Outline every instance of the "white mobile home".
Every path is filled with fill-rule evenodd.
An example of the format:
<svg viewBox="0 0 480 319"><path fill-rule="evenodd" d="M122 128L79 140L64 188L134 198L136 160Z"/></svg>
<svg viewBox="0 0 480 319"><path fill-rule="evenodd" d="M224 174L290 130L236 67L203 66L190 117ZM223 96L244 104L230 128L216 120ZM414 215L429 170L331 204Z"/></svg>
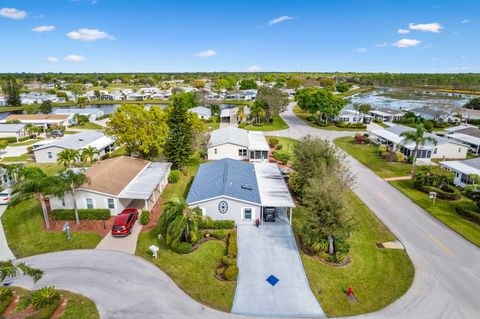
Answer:
<svg viewBox="0 0 480 319"><path fill-rule="evenodd" d="M28 136L28 131L25 129L26 125L24 124L0 124L0 138L4 138L13 137L17 139L27 136Z"/></svg>
<svg viewBox="0 0 480 319"><path fill-rule="evenodd" d="M464 187L469 184L473 184L473 180L471 179L471 175L476 175L480 176L480 158L471 159L460 161L446 161L440 162L441 166L455 173L454 184L460 187Z"/></svg>

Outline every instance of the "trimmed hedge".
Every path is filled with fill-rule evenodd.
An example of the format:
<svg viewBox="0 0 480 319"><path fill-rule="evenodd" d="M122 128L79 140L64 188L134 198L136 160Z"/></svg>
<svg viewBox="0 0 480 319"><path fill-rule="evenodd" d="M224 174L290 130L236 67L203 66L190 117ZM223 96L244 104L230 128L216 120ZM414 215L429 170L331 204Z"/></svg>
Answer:
<svg viewBox="0 0 480 319"><path fill-rule="evenodd" d="M191 252L193 246L191 243L185 242L180 242L175 244L174 244L170 247L173 251L178 253L181 254L187 254Z"/></svg>
<svg viewBox="0 0 480 319"><path fill-rule="evenodd" d="M443 189L438 188L433 186L414 184L414 188L426 193L432 192L436 192L437 194L437 198L454 201L459 199L461 198L460 191L457 189L453 187L449 186L444 186ZM444 189L446 188L447 190Z"/></svg>
<svg viewBox="0 0 480 319"><path fill-rule="evenodd" d="M217 239L222 240L226 239L228 236L228 230L224 229L215 229L217 230L213 230L210 234L210 236Z"/></svg>
<svg viewBox="0 0 480 319"><path fill-rule="evenodd" d="M228 280L231 281L235 281L237 278L239 270L237 266L238 265L232 265L228 267L227 268L224 273L224 277Z"/></svg>
<svg viewBox="0 0 480 319"><path fill-rule="evenodd" d="M234 258L229 258L229 257L225 255L223 256L222 257L222 263L226 266L236 265L236 259Z"/></svg>
<svg viewBox="0 0 480 319"><path fill-rule="evenodd" d="M235 221L231 220L221 220L203 219L203 220L199 222L198 228L201 229L234 229L235 227Z"/></svg>
<svg viewBox="0 0 480 319"><path fill-rule="evenodd" d="M109 209L79 209L78 212L80 220L97 220L108 219L112 216ZM75 214L73 209L55 209L50 212L50 214L54 220L75 220Z"/></svg>
<svg viewBox="0 0 480 319"><path fill-rule="evenodd" d="M480 224L480 212L464 207L459 206L455 208L457 214L466 219L478 224Z"/></svg>
<svg viewBox="0 0 480 319"><path fill-rule="evenodd" d="M353 123L341 122L337 122L334 124L338 127L343 128L362 129L366 129L368 127L364 124L360 123Z"/></svg>
<svg viewBox="0 0 480 319"><path fill-rule="evenodd" d="M229 235L227 251L230 258L237 258L238 251L237 242L237 235L236 231L232 231Z"/></svg>
<svg viewBox="0 0 480 319"><path fill-rule="evenodd" d="M0 141L7 141L7 143L16 143L17 141L16 137L2 137L1 139L0 137Z"/></svg>
<svg viewBox="0 0 480 319"><path fill-rule="evenodd" d="M145 225L147 225L149 223L150 219L150 212L145 210L141 212L140 219L140 224Z"/></svg>

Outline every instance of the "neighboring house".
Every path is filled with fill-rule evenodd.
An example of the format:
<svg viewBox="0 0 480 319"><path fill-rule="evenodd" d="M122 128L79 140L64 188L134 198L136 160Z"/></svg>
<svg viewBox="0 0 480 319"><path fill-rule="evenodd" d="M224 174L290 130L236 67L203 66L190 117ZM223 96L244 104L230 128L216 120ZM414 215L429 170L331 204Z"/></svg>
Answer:
<svg viewBox="0 0 480 319"><path fill-rule="evenodd" d="M414 115L423 119L423 120L440 121L446 122L449 123L456 123L460 122L460 119L450 112L448 111L436 108L428 107L421 107L423 108L419 108L411 110L411 112L415 114Z"/></svg>
<svg viewBox="0 0 480 319"><path fill-rule="evenodd" d="M466 159L468 148L464 145L430 133L424 133L428 136L434 138L437 142L437 146L430 143L422 146L420 150L418 150L416 158L420 161L428 162L432 159ZM406 156L414 156L415 143L409 143L402 145L404 137L399 135L406 131L415 131L415 129L401 125L397 125L385 129L373 130L369 131L369 135L372 142L379 144L383 144L387 145L388 149L392 151L400 151Z"/></svg>
<svg viewBox="0 0 480 319"><path fill-rule="evenodd" d="M14 121L18 120L23 124L32 124L37 126L41 126L46 129L52 125L59 125L67 127L71 125L73 117L72 114L65 115L61 114L12 114L0 121L0 123L5 123L10 121Z"/></svg>
<svg viewBox="0 0 480 319"><path fill-rule="evenodd" d="M190 112L196 113L200 119L203 119L208 120L211 116L211 109L207 107L202 106L198 106L190 109Z"/></svg>
<svg viewBox="0 0 480 319"><path fill-rule="evenodd" d="M61 97L57 97L56 95L38 92L32 92L28 93L25 93L20 95L21 100L22 104L28 104L26 105L35 104L39 104L43 102L48 100L52 102L65 102L65 99Z"/></svg>
<svg viewBox="0 0 480 319"><path fill-rule="evenodd" d="M248 90L240 90L238 94L238 99L248 101L253 101L256 99L257 91L256 89L250 89Z"/></svg>
<svg viewBox="0 0 480 319"><path fill-rule="evenodd" d="M170 172L171 163L151 162L135 158L124 156L121 156L97 162L86 170L85 173L91 181L79 187L76 191L76 196L77 204L79 209L110 209L113 216L119 213L124 209L129 207L148 210L152 209L156 203L160 195L168 182L168 176ZM73 199L68 191L63 198L53 196L49 198L51 209L73 209Z"/></svg>
<svg viewBox="0 0 480 319"><path fill-rule="evenodd" d="M233 127L226 127L213 131L207 146L208 160L220 160L225 158L229 158L239 160L262 161L268 160L269 146L263 132L249 131Z"/></svg>
<svg viewBox="0 0 480 319"><path fill-rule="evenodd" d="M4 106L8 105L7 104L6 100L4 96L0 96L0 107Z"/></svg>
<svg viewBox="0 0 480 319"><path fill-rule="evenodd" d="M290 209L290 223L292 209L295 205L293 200L277 165L272 163L250 163L229 159L224 159L214 162L201 164L192 184L187 197L187 203L191 208L199 207L204 215L217 220L233 220L238 224L253 224L257 218L263 221L263 207L274 207L283 210Z"/></svg>
<svg viewBox="0 0 480 319"><path fill-rule="evenodd" d="M441 166L455 173L454 184L460 187L464 187L469 184L473 184L473 182L469 175L480 175L480 158L471 159L460 161L446 161L440 162Z"/></svg>
<svg viewBox="0 0 480 319"><path fill-rule="evenodd" d="M480 155L480 130L478 127L470 125L461 125L453 127L447 128L446 127L445 132L446 132L445 137L450 140L463 144L467 146L470 152L476 155Z"/></svg>
<svg viewBox="0 0 480 319"><path fill-rule="evenodd" d="M0 138L3 138L14 137L18 140L18 139L29 135L27 130L26 129L26 124L0 124Z"/></svg>
<svg viewBox="0 0 480 319"><path fill-rule="evenodd" d="M57 163L57 154L66 149L72 149L80 151L90 146L94 147L99 153L96 157L100 157L114 150L113 143L114 145L115 140L107 136L101 131L88 130L90 131L83 131L79 133L71 135L67 135L58 139L54 139L51 143L45 144L36 144L32 145L34 155L36 163Z"/></svg>
<svg viewBox="0 0 480 319"><path fill-rule="evenodd" d="M220 115L220 121L224 123L238 123L242 120L237 115L239 107L235 107L233 108L225 108L221 110ZM245 119L249 118L250 114L250 108L246 106L244 106Z"/></svg>
<svg viewBox="0 0 480 319"><path fill-rule="evenodd" d="M11 187L15 180L11 178L6 169L2 167L0 167L0 185L2 188L2 189Z"/></svg>
<svg viewBox="0 0 480 319"><path fill-rule="evenodd" d="M102 110L94 108L86 109L82 109L76 108L72 109L64 108L58 108L60 109L55 109L52 113L52 114L71 115L75 116L76 114L88 116L89 120L89 121L93 121L100 117L104 115L104 113Z"/></svg>
<svg viewBox="0 0 480 319"><path fill-rule="evenodd" d="M368 113L371 115L376 119L379 119L385 122L393 122L399 120L404 117L405 113L404 111L387 108L384 108L376 110L372 110Z"/></svg>
<svg viewBox="0 0 480 319"><path fill-rule="evenodd" d="M364 114L361 113L355 110L346 109L342 109L337 117L335 117L335 121L349 123L370 123L372 116Z"/></svg>

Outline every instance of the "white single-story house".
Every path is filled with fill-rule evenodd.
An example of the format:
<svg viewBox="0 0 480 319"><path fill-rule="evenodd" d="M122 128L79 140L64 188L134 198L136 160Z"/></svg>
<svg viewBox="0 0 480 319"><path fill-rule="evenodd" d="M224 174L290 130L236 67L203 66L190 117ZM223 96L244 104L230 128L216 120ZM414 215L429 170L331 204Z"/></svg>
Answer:
<svg viewBox="0 0 480 319"><path fill-rule="evenodd" d="M430 143L422 146L420 150L417 151L417 155L416 157L418 161L430 162L431 159L466 159L468 148L464 145L430 133L426 133L426 136L433 137L437 142L437 146ZM415 143L409 143L402 145L404 137L399 135L406 131L415 131L415 129L401 125L395 125L395 126L383 129L373 130L369 131L370 139L373 143L380 144L385 144L392 151L400 151L406 156L413 156L415 147Z"/></svg>
<svg viewBox="0 0 480 319"><path fill-rule="evenodd" d="M335 117L335 121L349 123L369 123L369 122L372 117L372 116L365 114L359 112L355 110L346 109L342 109L337 117Z"/></svg>
<svg viewBox="0 0 480 319"><path fill-rule="evenodd" d="M3 138L14 137L18 140L18 139L29 135L27 130L26 129L26 124L0 124L0 138Z"/></svg>
<svg viewBox="0 0 480 319"><path fill-rule="evenodd" d="M368 113L371 115L376 119L379 119L385 122L394 122L392 121L400 120L405 114L405 112L401 110L397 110L388 108L384 108L376 110L372 110Z"/></svg>
<svg viewBox="0 0 480 319"><path fill-rule="evenodd" d="M211 135L207 147L208 160L220 160L225 158L229 158L238 160L261 161L268 160L268 156L270 148L263 132L255 131L249 131L230 126L214 130Z"/></svg>
<svg viewBox="0 0 480 319"><path fill-rule="evenodd" d="M460 187L464 187L468 184L473 184L473 182L469 175L476 175L480 176L480 158L475 158L461 161L446 161L440 162L441 166L455 173L454 184Z"/></svg>
<svg viewBox="0 0 480 319"><path fill-rule="evenodd" d="M80 151L90 146L94 147L99 153L96 157L97 158L113 151L114 149L113 145L115 141L113 138L107 136L101 131L88 130L90 131L83 131L79 133L71 135L67 135L61 138L56 139L52 139L51 143L47 143L33 144L32 147L36 163L57 163L57 154L66 149L72 149Z"/></svg>
<svg viewBox="0 0 480 319"><path fill-rule="evenodd" d="M243 224L250 225L255 223L256 218L263 222L263 209L267 207L276 207L278 213L284 213L290 209L290 224L292 217L292 209L295 205L293 199L277 165L273 163L250 163L229 159L224 159L214 162L201 164L189 191L186 201L190 208L199 207L204 215L217 220L233 220L239 225Z"/></svg>
<svg viewBox="0 0 480 319"><path fill-rule="evenodd" d="M10 121L19 121L23 124L31 124L44 127L45 129L52 125L59 125L67 127L72 124L73 114L12 114L0 121L0 123L6 123Z"/></svg>
<svg viewBox="0 0 480 319"><path fill-rule="evenodd" d="M189 111L197 114L198 118L207 120L211 117L212 113L210 108L202 106L198 106L198 107L191 108Z"/></svg>
<svg viewBox="0 0 480 319"><path fill-rule="evenodd" d="M0 107L2 106L6 106L7 104L6 100L4 96L0 96Z"/></svg>
<svg viewBox="0 0 480 319"><path fill-rule="evenodd" d="M220 115L220 121L226 123L238 123L242 120L237 115L239 108L237 107L233 107L235 108L225 108L221 110ZM248 118L250 114L250 109L248 106L244 106L244 109L245 117Z"/></svg>
<svg viewBox="0 0 480 319"><path fill-rule="evenodd" d="M170 172L171 163L155 162L151 162L126 156L120 156L97 162L86 170L85 173L89 178L90 182L83 185L76 189L76 195L77 207L80 209L110 209L113 216L116 215L126 208L135 208L149 210L153 208L163 190L168 183L168 176ZM63 198L53 196L49 197L50 205L51 209L73 209L73 199L68 191Z"/></svg>
<svg viewBox="0 0 480 319"><path fill-rule="evenodd" d="M419 117L425 120L438 121L442 121L450 123L456 123L460 122L460 119L450 112L444 109L440 109L431 107L420 107L422 108L417 108L410 111L413 112L415 116Z"/></svg>
<svg viewBox="0 0 480 319"><path fill-rule="evenodd" d="M10 188L15 181L5 168L1 167L0 168L0 186L3 188Z"/></svg>
<svg viewBox="0 0 480 319"><path fill-rule="evenodd" d="M104 115L104 113L101 109L93 108L87 108L83 109L75 108L58 108L60 109L55 109L52 113L52 114L71 115L75 116L77 114L81 115L88 116L89 120L89 121L93 121L100 117Z"/></svg>
<svg viewBox="0 0 480 319"><path fill-rule="evenodd" d="M447 128L445 130L445 137L450 140L466 145L471 153L478 155L480 154L480 130L478 127L466 124L465 125L461 125L453 127Z"/></svg>

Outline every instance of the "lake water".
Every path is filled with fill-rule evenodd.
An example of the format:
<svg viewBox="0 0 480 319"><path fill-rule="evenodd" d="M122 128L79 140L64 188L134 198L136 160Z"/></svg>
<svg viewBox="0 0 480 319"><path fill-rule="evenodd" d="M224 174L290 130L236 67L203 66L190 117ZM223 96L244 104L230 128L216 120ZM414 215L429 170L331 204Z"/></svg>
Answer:
<svg viewBox="0 0 480 319"><path fill-rule="evenodd" d="M383 108L387 108L409 110L426 106L443 108L458 107L462 106L471 99L478 96L453 93L448 93L424 90L412 90L392 88L376 88L372 91L355 95L349 98L349 103L347 104L347 108L352 108L354 103L369 103L374 109Z"/></svg>

